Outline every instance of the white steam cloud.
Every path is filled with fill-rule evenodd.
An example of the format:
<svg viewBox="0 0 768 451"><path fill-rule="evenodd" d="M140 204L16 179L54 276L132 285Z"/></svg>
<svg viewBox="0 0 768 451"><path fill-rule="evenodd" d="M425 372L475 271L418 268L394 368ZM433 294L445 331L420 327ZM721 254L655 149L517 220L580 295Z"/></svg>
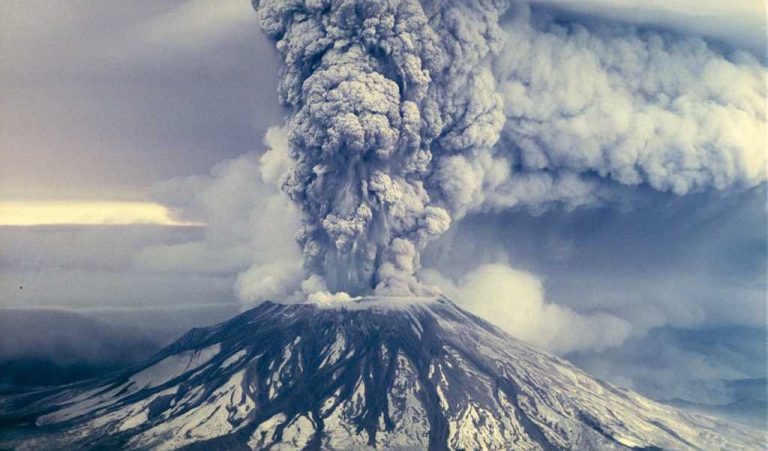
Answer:
<svg viewBox="0 0 768 451"><path fill-rule="evenodd" d="M155 188L155 196L166 204L174 206L187 217L206 223L204 240L145 247L135 257L136 266L155 272L170 272L187 271L208 274L239 274L236 281L236 291L239 298L246 302L255 302L271 299L289 300L300 296L300 285L304 277L303 258L295 240L295 234L301 223L296 206L280 188L279 181L292 164L288 154L285 128L271 127L264 140L267 150L260 155L251 153L220 163L207 175L184 177L170 180Z"/></svg>
<svg viewBox="0 0 768 451"><path fill-rule="evenodd" d="M465 275L457 284L433 270L423 270L421 277L438 286L450 297L475 314L501 327L514 336L527 342L559 354L587 350L601 351L622 344L630 334L632 328L630 323L613 315L602 313L581 314L563 306L546 302L542 281L531 273L516 270L504 264L485 264Z"/></svg>
<svg viewBox="0 0 768 451"><path fill-rule="evenodd" d="M522 5L507 15L511 1L396 0L255 0L262 29L275 40L285 63L279 89L280 99L292 110L288 125L288 144L293 165L279 183L301 209L303 224L298 238L314 285L355 295L373 291L384 294L429 294L435 290L417 281L420 249L468 212L516 207L542 208L554 203L574 207L603 200L615 185L644 185L682 195L691 191L754 185L766 180L766 69L747 53L723 54L700 39L638 30L630 26L559 25Z"/></svg>

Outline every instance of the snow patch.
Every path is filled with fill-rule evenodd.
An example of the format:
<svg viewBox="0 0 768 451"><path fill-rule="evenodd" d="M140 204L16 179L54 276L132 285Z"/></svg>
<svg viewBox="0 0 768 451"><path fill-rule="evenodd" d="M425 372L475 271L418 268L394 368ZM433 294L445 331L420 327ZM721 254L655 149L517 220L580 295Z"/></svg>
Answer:
<svg viewBox="0 0 768 451"><path fill-rule="evenodd" d="M203 365L220 352L221 347L218 343L199 350L191 350L167 357L157 362L143 370L135 374L127 381L132 390L146 389L156 387L164 384L178 377Z"/></svg>
<svg viewBox="0 0 768 451"><path fill-rule="evenodd" d="M219 366L223 369L225 369L233 365L243 359L247 355L247 350L244 349L237 352L229 357Z"/></svg>
<svg viewBox="0 0 768 451"><path fill-rule="evenodd" d="M319 367L323 368L326 366L335 364L339 359L346 348L347 344L345 336L341 332L337 331L335 338L332 344L330 345L324 350L325 356L321 362Z"/></svg>
<svg viewBox="0 0 768 451"><path fill-rule="evenodd" d="M291 421L291 422L283 431L281 448L292 449L290 450L302 449L308 445L315 432L315 428L314 424L310 419L303 415L299 415Z"/></svg>
<svg viewBox="0 0 768 451"><path fill-rule="evenodd" d="M278 426L286 421L286 415L280 413L273 416L261 423L251 436L250 440L248 442L248 446L252 449L266 449L269 445L273 443L275 430Z"/></svg>

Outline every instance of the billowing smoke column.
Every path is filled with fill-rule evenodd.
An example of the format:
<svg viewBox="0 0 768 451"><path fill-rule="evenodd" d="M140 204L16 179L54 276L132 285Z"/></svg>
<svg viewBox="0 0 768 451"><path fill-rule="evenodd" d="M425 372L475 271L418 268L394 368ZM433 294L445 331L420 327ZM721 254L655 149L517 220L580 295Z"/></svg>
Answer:
<svg viewBox="0 0 768 451"><path fill-rule="evenodd" d="M415 0L357 1L309 1L267 1L255 3L263 30L275 39L286 64L279 89L281 99L294 111L289 123L291 153L297 164L284 183L284 188L302 207L306 224L299 236L309 267L323 276L329 289L357 294L372 291L390 294L412 294L423 290L412 276L419 267L419 249L450 226L452 212L439 198L441 192L428 185L435 154L456 154L494 145L503 124L501 101L495 92L489 67L482 67L483 58L497 45L498 6L492 2L473 2L471 9L460 3L423 5Z"/></svg>
<svg viewBox="0 0 768 451"><path fill-rule="evenodd" d="M302 208L304 225L298 236L309 271L323 278L328 290L357 294L424 294L431 290L416 281L420 248L449 228L451 222L470 211L558 203L573 206L599 201L610 184L648 184L654 188L684 193L692 189L755 184L765 179L764 136L753 136L765 131L765 70L754 60L742 55L732 63L699 41L690 42L667 36L641 35L632 29L623 34L612 31L589 32L585 27L564 28L531 19L527 7L518 8L506 31L498 23L510 3L504 0L255 0L261 28L276 41L285 63L279 88L280 99L292 110L288 125L291 156L296 164L283 180L283 188ZM740 90L723 91L717 75L742 77ZM683 79L709 67L709 84Z"/></svg>

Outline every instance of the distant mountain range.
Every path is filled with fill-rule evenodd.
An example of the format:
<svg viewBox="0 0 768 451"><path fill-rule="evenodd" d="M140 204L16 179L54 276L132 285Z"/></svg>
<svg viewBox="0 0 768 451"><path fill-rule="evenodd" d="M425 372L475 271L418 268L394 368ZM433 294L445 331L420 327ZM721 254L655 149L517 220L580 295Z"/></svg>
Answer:
<svg viewBox="0 0 768 451"><path fill-rule="evenodd" d="M0 309L0 393L6 393L38 387L60 385L102 375L140 363L176 339L192 327L202 324L208 325L227 319L238 312L238 306L227 305L219 307L172 309L161 309L106 310L80 312L52 309Z"/></svg>

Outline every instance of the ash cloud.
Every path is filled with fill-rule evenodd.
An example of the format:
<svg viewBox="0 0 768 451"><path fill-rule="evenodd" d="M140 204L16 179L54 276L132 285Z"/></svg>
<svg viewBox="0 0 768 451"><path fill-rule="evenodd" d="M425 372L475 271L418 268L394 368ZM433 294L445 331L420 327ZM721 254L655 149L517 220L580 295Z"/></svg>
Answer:
<svg viewBox="0 0 768 451"><path fill-rule="evenodd" d="M766 71L756 58L742 51L726 55L698 37L638 29L633 26L599 23L560 22L522 6L502 25L505 44L492 61L496 90L502 96L505 123L495 146L465 155L449 156L437 162L435 174L450 191L449 199L459 202L454 212L501 210L516 207L540 209L556 204L572 208L613 200L621 195L618 186L646 186L680 195L712 189L751 188L766 180Z"/></svg>
<svg viewBox="0 0 768 451"><path fill-rule="evenodd" d="M597 25L590 28L580 24L558 24L544 17L532 17L525 11L505 26L507 42L495 64L500 90L504 98L506 121L502 147L510 150L520 169L527 172L592 173L624 185L648 184L656 190L673 192L680 195L709 188L723 189L735 186L754 186L766 179L766 70L756 59L742 51L725 56L698 37L682 37L660 32L642 31L626 26Z"/></svg>
<svg viewBox="0 0 768 451"><path fill-rule="evenodd" d="M394 0L384 1L254 1L262 29L274 40L285 64L278 91L281 100L290 110L288 141L293 165L280 183L303 213L299 239L308 271L330 292L397 294L433 294L436 289L417 281L421 250L467 213L520 207L541 210L556 204L571 208L612 200L622 191L616 187L643 185L680 195L703 190L755 186L766 179L765 67L744 51L726 54L699 38L643 30L627 25L560 23L523 5L505 1Z"/></svg>
<svg viewBox="0 0 768 451"><path fill-rule="evenodd" d="M419 251L428 242L448 229L457 203L440 200L451 194L439 179L431 177L438 156L465 153L493 145L504 122L500 97L493 88L493 77L485 57L500 46L499 9L492 1L473 4L392 0L380 2L337 1L301 2L264 1L255 3L263 30L275 40L285 63L279 90L280 98L293 112L289 121L291 154L296 164L283 182L284 188L302 208L304 223L299 239L310 271L322 276L330 290L358 294L373 291L388 294L431 293L430 289L419 284L413 275L420 268Z"/></svg>

